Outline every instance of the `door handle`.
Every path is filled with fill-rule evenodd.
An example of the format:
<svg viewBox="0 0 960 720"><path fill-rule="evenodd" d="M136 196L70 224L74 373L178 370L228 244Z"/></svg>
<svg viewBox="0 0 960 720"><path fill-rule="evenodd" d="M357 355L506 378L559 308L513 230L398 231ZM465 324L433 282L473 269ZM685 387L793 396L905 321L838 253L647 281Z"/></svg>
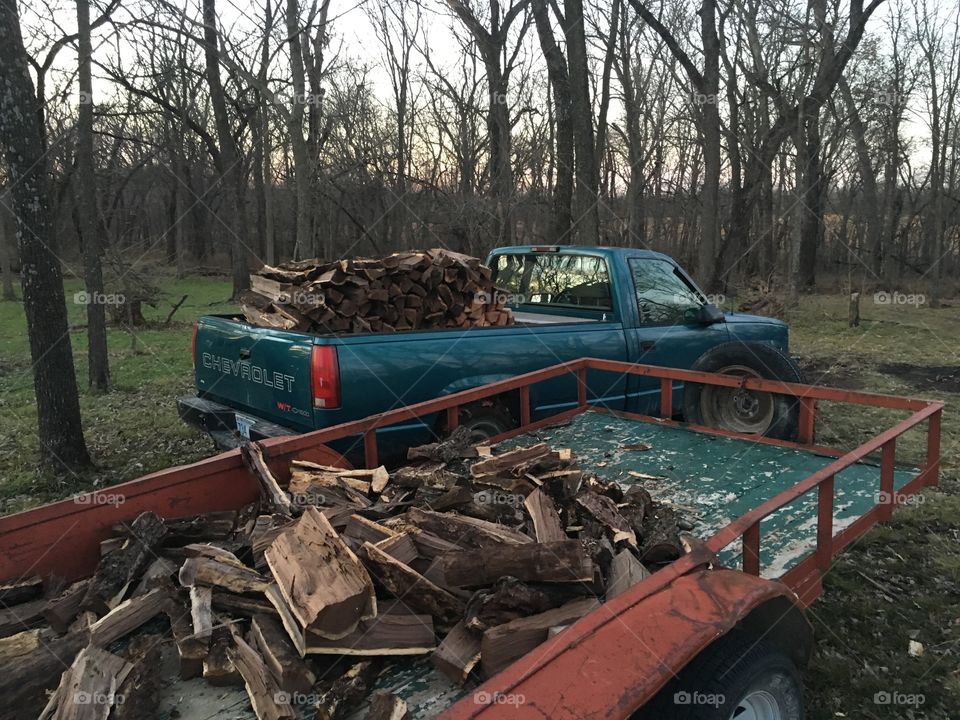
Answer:
<svg viewBox="0 0 960 720"><path fill-rule="evenodd" d="M655 346L655 341L650 340L640 342L640 347L642 351L647 351L653 349Z"/></svg>
<svg viewBox="0 0 960 720"><path fill-rule="evenodd" d="M249 359L251 355L251 353L250 349L241 349L239 352L239 357L242 359Z"/></svg>

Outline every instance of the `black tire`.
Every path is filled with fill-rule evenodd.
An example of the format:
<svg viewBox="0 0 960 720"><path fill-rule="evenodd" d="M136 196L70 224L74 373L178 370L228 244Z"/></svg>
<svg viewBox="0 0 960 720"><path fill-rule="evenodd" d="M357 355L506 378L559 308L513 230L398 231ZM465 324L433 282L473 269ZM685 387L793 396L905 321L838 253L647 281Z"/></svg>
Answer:
<svg viewBox="0 0 960 720"><path fill-rule="evenodd" d="M498 404L472 404L464 407L460 410L459 425L469 428L471 435L471 441L477 443L506 432L517 427L517 423L506 408Z"/></svg>
<svg viewBox="0 0 960 720"><path fill-rule="evenodd" d="M792 396L752 392L699 384L687 383L684 391L683 404L684 418L690 423L750 434L759 434L782 440L796 440L799 426L799 401ZM798 365L789 357L774 347L758 343L728 342L716 346L702 355L691 369L697 371L726 373L794 383L805 383L805 377Z"/></svg>
<svg viewBox="0 0 960 720"><path fill-rule="evenodd" d="M734 720L741 717L752 717L748 709L754 710L753 717L774 717L780 720L804 720L805 714L802 682L796 666L787 654L768 643L734 631L702 652L646 706L633 715L633 720Z"/></svg>

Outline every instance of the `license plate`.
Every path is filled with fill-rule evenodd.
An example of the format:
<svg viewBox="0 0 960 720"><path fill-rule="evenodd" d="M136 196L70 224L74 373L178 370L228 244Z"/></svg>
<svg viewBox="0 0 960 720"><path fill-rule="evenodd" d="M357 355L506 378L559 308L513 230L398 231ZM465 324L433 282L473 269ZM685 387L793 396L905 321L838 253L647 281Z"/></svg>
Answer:
<svg viewBox="0 0 960 720"><path fill-rule="evenodd" d="M255 425L256 421L238 414L235 416L236 422L237 430L241 436L247 439L250 439L250 432L251 426Z"/></svg>

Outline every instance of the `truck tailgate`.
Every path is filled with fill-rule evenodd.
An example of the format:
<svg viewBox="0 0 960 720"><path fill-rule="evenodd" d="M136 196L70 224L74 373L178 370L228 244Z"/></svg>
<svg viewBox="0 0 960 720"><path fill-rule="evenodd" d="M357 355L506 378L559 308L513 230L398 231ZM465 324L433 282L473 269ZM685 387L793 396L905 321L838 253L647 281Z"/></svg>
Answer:
<svg viewBox="0 0 960 720"><path fill-rule="evenodd" d="M195 360L196 385L201 397L225 404L286 426L305 429L311 429L312 399L310 380L310 366L313 337L305 334L253 327L243 322L223 317L206 316L200 319L196 337Z"/></svg>

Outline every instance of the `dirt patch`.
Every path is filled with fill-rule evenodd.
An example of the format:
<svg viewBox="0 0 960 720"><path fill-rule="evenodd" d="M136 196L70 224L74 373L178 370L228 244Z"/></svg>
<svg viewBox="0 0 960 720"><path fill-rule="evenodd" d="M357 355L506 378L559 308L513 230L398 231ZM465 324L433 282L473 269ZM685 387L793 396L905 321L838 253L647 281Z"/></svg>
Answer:
<svg viewBox="0 0 960 720"><path fill-rule="evenodd" d="M960 392L960 366L934 366L916 365L905 363L885 363L876 367L880 372L894 376L922 390L933 390L956 393Z"/></svg>
<svg viewBox="0 0 960 720"><path fill-rule="evenodd" d="M863 371L864 363L861 359L851 358L821 357L800 357L800 366L806 376L808 382L813 385L836 387L844 389L864 389Z"/></svg>

